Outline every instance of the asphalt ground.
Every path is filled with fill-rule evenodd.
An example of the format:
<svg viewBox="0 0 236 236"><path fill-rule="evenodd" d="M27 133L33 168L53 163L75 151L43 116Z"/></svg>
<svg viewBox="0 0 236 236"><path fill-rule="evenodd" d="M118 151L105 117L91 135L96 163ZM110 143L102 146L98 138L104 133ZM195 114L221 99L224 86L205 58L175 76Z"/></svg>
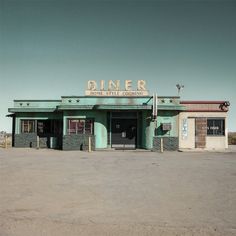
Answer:
<svg viewBox="0 0 236 236"><path fill-rule="evenodd" d="M176 235L236 235L236 148L232 147L226 152L168 152L160 153L140 151L99 151L90 153L78 151L60 151L45 149L18 149L14 148L0 149L0 236L37 236L48 235L53 236L98 235Z"/></svg>

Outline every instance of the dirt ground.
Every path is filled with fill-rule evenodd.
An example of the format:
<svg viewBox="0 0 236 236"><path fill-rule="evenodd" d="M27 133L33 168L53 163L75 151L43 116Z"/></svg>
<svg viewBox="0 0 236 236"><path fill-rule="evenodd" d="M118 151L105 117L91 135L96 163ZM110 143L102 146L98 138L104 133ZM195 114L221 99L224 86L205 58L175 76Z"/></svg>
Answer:
<svg viewBox="0 0 236 236"><path fill-rule="evenodd" d="M98 236L115 235L125 236L134 235L152 235L165 236L192 235L197 236L206 235L219 236L236 235L236 150L220 153L212 153L208 152L196 153L167 152L163 154L143 151L101 151L89 153L77 151L64 151L25 149L0 149L0 236L42 236L47 235L54 236L94 235Z"/></svg>

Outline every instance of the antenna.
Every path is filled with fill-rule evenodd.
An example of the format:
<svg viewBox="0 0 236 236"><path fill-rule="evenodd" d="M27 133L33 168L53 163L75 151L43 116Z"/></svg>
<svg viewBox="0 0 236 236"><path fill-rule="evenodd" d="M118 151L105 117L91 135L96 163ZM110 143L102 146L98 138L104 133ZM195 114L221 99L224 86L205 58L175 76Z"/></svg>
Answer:
<svg viewBox="0 0 236 236"><path fill-rule="evenodd" d="M184 85L178 84L176 84L176 85L178 92L178 96L180 96L180 90L184 88Z"/></svg>

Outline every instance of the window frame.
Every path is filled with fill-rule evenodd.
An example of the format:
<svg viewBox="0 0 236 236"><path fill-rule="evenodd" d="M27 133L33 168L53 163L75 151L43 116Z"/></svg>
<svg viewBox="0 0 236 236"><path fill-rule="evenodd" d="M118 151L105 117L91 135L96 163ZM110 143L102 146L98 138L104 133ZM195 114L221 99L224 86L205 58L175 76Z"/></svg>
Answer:
<svg viewBox="0 0 236 236"><path fill-rule="evenodd" d="M38 118L36 127L37 133L40 136L49 134L53 133L52 130L52 119L39 119Z"/></svg>
<svg viewBox="0 0 236 236"><path fill-rule="evenodd" d="M35 120L31 119L21 119L21 133L35 133L35 129L36 125L35 122L36 124ZM32 122L33 126L32 130L30 130L30 122ZM25 132L25 125L27 125L27 132Z"/></svg>
<svg viewBox="0 0 236 236"><path fill-rule="evenodd" d="M81 134L94 135L94 119L92 118L68 118L67 121L67 133L68 135L75 134ZM74 122L76 126L75 127L75 132L71 132L72 129L69 127L71 127L71 123L70 122L73 121L77 121L75 122ZM91 125L90 129L87 129L86 126L88 121L89 123L89 120ZM84 130L81 133L80 130ZM86 131L89 130L89 132ZM81 125L80 127L78 126ZM82 129L81 128L82 126Z"/></svg>
<svg viewBox="0 0 236 236"><path fill-rule="evenodd" d="M208 117L207 120L207 136L212 137L216 137L223 136L221 137L225 136L225 120L227 120L223 117ZM220 131L217 130L219 129L213 129L209 130L209 127L213 126L211 127L220 127ZM220 121L220 125L216 126L215 123L215 122L219 121ZM212 125L210 126L208 122L209 122L211 121L213 122ZM212 133L209 132L212 131Z"/></svg>

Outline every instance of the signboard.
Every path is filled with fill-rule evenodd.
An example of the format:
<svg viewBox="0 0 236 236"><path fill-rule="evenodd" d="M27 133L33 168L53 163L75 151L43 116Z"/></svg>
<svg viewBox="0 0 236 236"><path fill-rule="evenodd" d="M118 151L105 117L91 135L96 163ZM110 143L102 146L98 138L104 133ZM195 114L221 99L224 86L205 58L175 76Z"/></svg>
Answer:
<svg viewBox="0 0 236 236"><path fill-rule="evenodd" d="M182 138L183 140L187 139L188 133L188 121L185 117L182 121Z"/></svg>
<svg viewBox="0 0 236 236"><path fill-rule="evenodd" d="M120 80L114 80L116 81L110 80L109 80L106 88L105 84L106 85L104 80L101 80L99 84L94 80L90 80L88 81L87 90L85 91L85 95L88 96L128 96L126 97L133 96L148 96L149 94L147 90L146 89L146 82L143 80L138 80L135 89L132 80L125 80L124 86L125 87L121 89L120 82Z"/></svg>

